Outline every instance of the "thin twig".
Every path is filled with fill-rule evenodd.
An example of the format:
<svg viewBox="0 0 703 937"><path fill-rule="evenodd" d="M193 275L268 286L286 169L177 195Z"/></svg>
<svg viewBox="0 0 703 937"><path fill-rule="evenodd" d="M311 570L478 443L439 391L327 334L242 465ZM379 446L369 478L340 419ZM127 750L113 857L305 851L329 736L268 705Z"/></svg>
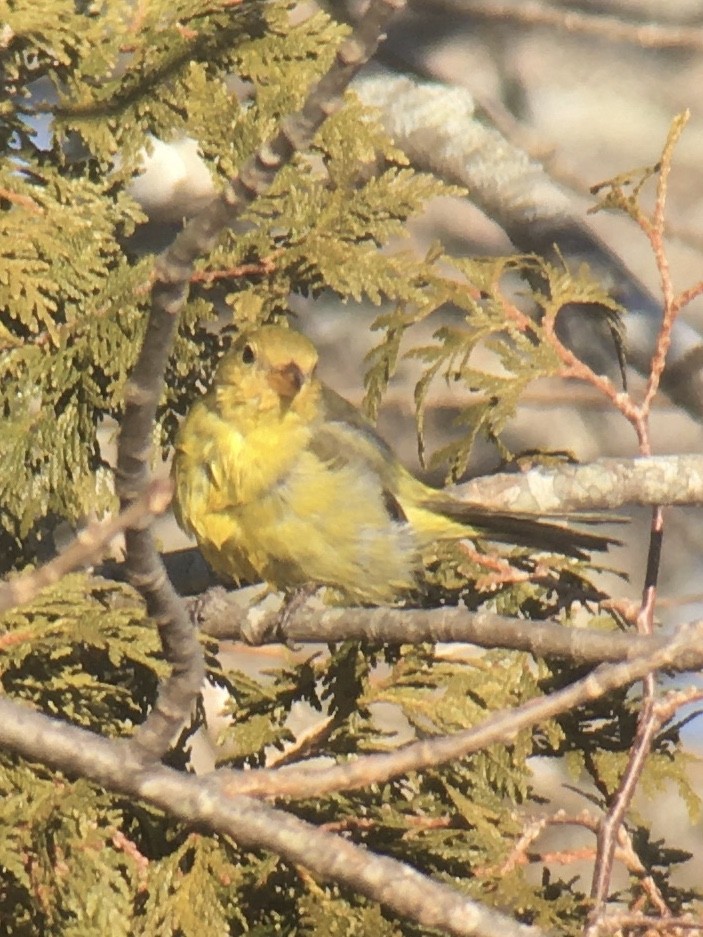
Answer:
<svg viewBox="0 0 703 937"><path fill-rule="evenodd" d="M690 115L686 112L674 120L666 140L659 166L655 204L651 217L647 216L637 201L638 190L628 204L630 213L649 240L659 273L663 304L663 314L652 359L645 394L637 406L629 395L622 395L626 400L620 408L630 421L637 434L640 454L649 457L652 451L649 422L651 404L658 391L670 346L673 327L681 307L675 294L665 246L665 215L668 184L674 149ZM650 673L643 680L643 696L634 740L629 752L627 764L599 826L591 890L592 904L584 937L595 937L608 898L616 846L625 832L624 821L635 793L654 739L662 724L656 705L655 677ZM649 547L641 605L636 621L639 635L652 635L664 526L662 506L653 507ZM616 185L617 196L623 200L625 193ZM670 913L662 899L663 911Z"/></svg>
<svg viewBox="0 0 703 937"><path fill-rule="evenodd" d="M226 269L211 269L196 271L190 277L191 284L201 283L206 284L211 284L221 280L234 280L251 276L264 276L275 271L275 265L272 254L254 263L245 263Z"/></svg>
<svg viewBox="0 0 703 937"><path fill-rule="evenodd" d="M457 12L469 13L474 17L514 21L533 26L548 26L571 33L593 36L611 42L621 42L655 49L676 48L698 50L703 49L703 32L700 28L658 23L630 23L617 17L568 9L560 9L536 0L430 0L430 5Z"/></svg>
<svg viewBox="0 0 703 937"><path fill-rule="evenodd" d="M664 303L662 319L648 378L646 392L641 405L641 413L643 417L648 416L651 403L658 390L671 342L671 335L675 321L682 308L682 297L675 296L671 273L665 246L665 213L668 184L674 149L690 117L690 111L685 111L673 121L662 153L657 183L655 207L651 220L646 221L642 219L641 226L650 241L660 278L660 285ZM695 291L690 296L698 295Z"/></svg>
<svg viewBox="0 0 703 937"><path fill-rule="evenodd" d="M681 690L671 691L655 702L655 712L660 725L664 725L671 720L678 710L684 706L688 706L703 699L703 688L695 686L691 686Z"/></svg>
<svg viewBox="0 0 703 937"><path fill-rule="evenodd" d="M14 607L32 601L41 590L58 582L64 575L81 567L98 563L112 540L124 530L141 527L150 522L151 518L165 511L171 500L171 484L168 480L158 479L151 482L138 499L132 503L128 509L105 521L93 523L78 533L74 541L52 560L32 571L16 577L0 585L0 614Z"/></svg>
<svg viewBox="0 0 703 937"><path fill-rule="evenodd" d="M609 894L611 876L616 846L624 828L622 824L635 792L647 757L659 726L654 710L654 683L650 673L645 679L644 700L639 716L636 736L629 753L628 762L608 811L600 822L597 837L597 847L591 891L594 904L585 933L586 937L590 937L593 932L594 923L601 913Z"/></svg>
<svg viewBox="0 0 703 937"><path fill-rule="evenodd" d="M656 932L665 932L669 935L676 934L680 931L689 932L690 937L694 937L691 931L703 934L703 919L696 919L692 917L672 916L658 918L650 915L638 914L623 912L616 912L601 916L597 924L597 934L615 933L625 933L631 930L640 930Z"/></svg>

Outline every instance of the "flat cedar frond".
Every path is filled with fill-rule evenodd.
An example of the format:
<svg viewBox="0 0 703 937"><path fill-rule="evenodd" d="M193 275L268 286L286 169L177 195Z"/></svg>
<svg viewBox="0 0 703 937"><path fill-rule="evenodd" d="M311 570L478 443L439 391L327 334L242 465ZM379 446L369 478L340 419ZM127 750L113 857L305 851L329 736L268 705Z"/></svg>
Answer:
<svg viewBox="0 0 703 937"><path fill-rule="evenodd" d="M116 734L130 733L135 722L143 719L157 681L165 675L166 667L160 656L158 638L131 590L117 584L93 580L81 574L64 577L56 586L41 593L36 601L6 615L3 620L5 639L0 657L0 680L6 692L12 692L48 712L60 712L67 718L87 727Z"/></svg>
<svg viewBox="0 0 703 937"><path fill-rule="evenodd" d="M379 399L397 359L399 336L404 335L412 342L412 325L426 318L450 301L462 315L458 323L437 328L433 344L410 348L405 354L422 362L422 374L415 387L418 446L421 462L425 462L425 419L429 392L438 377L467 392L466 401L456 420L457 427L467 427L462 435L433 456L430 466L449 463L448 479L457 480L466 470L473 446L480 434L496 442L504 459L512 455L500 439L528 386L536 379L558 375L564 366L554 346L546 340L540 320L543 315L556 319L561 309L571 303L590 303L606 317L622 356L621 308L584 265L577 273L532 256L471 260L434 256L425 281L424 301L409 315L404 304L377 321L377 327L385 329L389 337L370 358L371 366L365 380L372 393L373 409L377 411ZM504 277L520 274L538 283L525 298L539 313L531 317L507 299ZM441 273L440 259L456 272ZM396 349L389 358L387 349Z"/></svg>

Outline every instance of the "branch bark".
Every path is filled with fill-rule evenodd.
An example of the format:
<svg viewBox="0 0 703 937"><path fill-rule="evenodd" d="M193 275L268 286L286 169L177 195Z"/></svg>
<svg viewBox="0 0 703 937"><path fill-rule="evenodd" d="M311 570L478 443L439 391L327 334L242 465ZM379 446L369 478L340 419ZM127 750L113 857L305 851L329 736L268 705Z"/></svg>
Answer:
<svg viewBox="0 0 703 937"><path fill-rule="evenodd" d="M374 854L343 839L249 797L225 795L214 775L201 778L154 763L146 767L129 743L107 739L33 711L6 699L0 699L0 745L27 758L90 780L114 792L139 798L182 820L232 838L244 848L272 851L288 862L305 867L321 879L335 881L423 925L460 937L540 937L540 931L517 923L508 916L479 904L447 885L434 881L401 862Z"/></svg>
<svg viewBox="0 0 703 937"><path fill-rule="evenodd" d="M570 9L562 9L538 0L463 0L430 0L430 6L452 12L460 12L474 17L518 22L528 26L547 26L562 31L592 36L610 42L633 44L646 48L703 50L703 31L699 27L680 25L674 23L638 22L629 22L625 19L601 13L592 13Z"/></svg>
<svg viewBox="0 0 703 937"><path fill-rule="evenodd" d="M559 514L616 509L626 505L690 505L703 503L703 459L698 455L645 456L632 459L604 458L591 463L577 464L563 463L553 468L537 467L523 473L504 473L477 478L456 487L452 492L463 500L479 502L483 507L537 514Z"/></svg>
<svg viewBox="0 0 703 937"><path fill-rule="evenodd" d="M171 501L171 484L164 480L155 480L149 484L140 497L126 510L113 518L93 524L80 531L73 542L55 558L36 569L0 584L0 615L16 606L32 601L41 590L56 583L66 574L82 566L98 562L111 541L124 530L139 528L149 523L152 517L165 511Z"/></svg>
<svg viewBox="0 0 703 937"><path fill-rule="evenodd" d="M189 602L194 619L204 633L219 640L235 640L257 645L269 643L330 643L348 640L362 641L370 644L407 645L429 642L462 642L489 649L500 648L524 651L545 659L565 659L577 664L595 664L628 660L652 652L661 646L659 638L613 632L604 632L568 627L557 621L538 621L512 618L484 611L471 612L462 606L427 609L378 608L337 608L325 606L314 597L285 617L285 625L281 625L282 597L268 597L264 603L253 607L249 604L250 590L228 592L220 587L212 589Z"/></svg>

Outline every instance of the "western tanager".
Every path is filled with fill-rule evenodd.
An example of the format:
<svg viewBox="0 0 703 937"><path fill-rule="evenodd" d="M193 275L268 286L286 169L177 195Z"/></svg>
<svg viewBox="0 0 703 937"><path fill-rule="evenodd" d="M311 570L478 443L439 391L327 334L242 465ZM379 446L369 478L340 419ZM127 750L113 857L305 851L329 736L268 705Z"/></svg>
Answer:
<svg viewBox="0 0 703 937"><path fill-rule="evenodd" d="M320 381L315 374L318 355L314 345L301 334L280 326L265 326L238 337L217 368L212 387L191 409L177 435L173 467L176 517L183 529L194 535L207 561L219 575L233 582L263 580L277 589L290 589L310 583L335 587L350 602L390 604L413 592L422 582L422 555L435 541L480 537L578 556L583 548L604 548L607 538L522 516L493 512L461 501L416 479L402 464L360 411Z"/></svg>

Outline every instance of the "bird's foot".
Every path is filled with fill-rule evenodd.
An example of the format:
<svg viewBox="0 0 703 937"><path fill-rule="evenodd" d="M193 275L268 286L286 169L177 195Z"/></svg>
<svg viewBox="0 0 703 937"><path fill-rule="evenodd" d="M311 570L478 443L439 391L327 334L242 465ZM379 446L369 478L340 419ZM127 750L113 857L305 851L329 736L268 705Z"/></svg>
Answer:
<svg viewBox="0 0 703 937"><path fill-rule="evenodd" d="M313 583L308 583L287 593L277 619L276 626L276 633L280 641L292 650L299 650L288 634L288 630L299 611L318 590L319 586Z"/></svg>

